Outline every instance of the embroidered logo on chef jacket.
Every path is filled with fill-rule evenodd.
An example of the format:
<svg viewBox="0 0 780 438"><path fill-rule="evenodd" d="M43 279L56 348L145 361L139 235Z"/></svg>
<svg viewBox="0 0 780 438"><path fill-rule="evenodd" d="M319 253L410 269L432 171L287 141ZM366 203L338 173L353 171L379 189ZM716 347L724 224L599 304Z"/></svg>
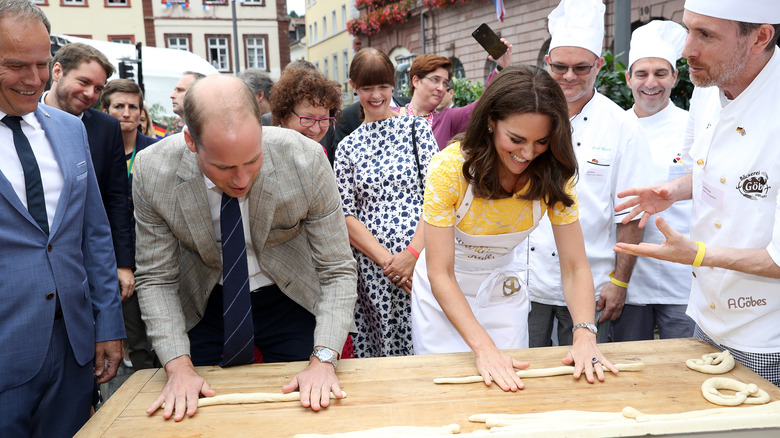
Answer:
<svg viewBox="0 0 780 438"><path fill-rule="evenodd" d="M733 309L737 308L741 309L753 307L767 306L767 301L765 298L755 299L751 296L746 297L740 297L736 299L730 297L727 302L729 309Z"/></svg>
<svg viewBox="0 0 780 438"><path fill-rule="evenodd" d="M749 199L754 200L767 197L768 191L771 187L767 184L769 178L766 172L756 171L740 176L737 188L742 195Z"/></svg>

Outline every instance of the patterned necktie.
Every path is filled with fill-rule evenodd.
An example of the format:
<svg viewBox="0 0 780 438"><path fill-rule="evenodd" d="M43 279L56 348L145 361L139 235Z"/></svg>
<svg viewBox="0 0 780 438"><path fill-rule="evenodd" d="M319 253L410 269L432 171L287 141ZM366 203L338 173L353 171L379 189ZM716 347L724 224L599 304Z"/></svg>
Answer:
<svg viewBox="0 0 780 438"><path fill-rule="evenodd" d="M4 124L12 130L14 143L19 159L22 165L24 176L28 211L46 234L49 234L49 226L47 216L46 205L41 176L37 161L27 138L23 132L20 123L22 119L20 116L16 116L6 115L2 120Z"/></svg>
<svg viewBox="0 0 780 438"><path fill-rule="evenodd" d="M254 331L249 286L248 270L245 241L241 214L238 200L223 193L222 197L220 222L221 226L223 267L223 299L224 341L222 361L221 366L225 367L252 363L254 358Z"/></svg>

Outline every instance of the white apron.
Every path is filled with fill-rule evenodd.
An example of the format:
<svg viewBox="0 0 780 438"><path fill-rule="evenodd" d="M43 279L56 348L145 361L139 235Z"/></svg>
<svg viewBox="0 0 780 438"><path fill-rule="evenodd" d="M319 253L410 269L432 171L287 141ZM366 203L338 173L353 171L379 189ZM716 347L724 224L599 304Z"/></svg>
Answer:
<svg viewBox="0 0 780 438"><path fill-rule="evenodd" d="M528 348L528 329L527 322L530 305L527 288L523 280L528 267L514 250L537 227L542 215L540 201L533 201L533 226L526 231L494 235L472 235L463 232L456 227L469 209L473 199L472 188L469 184L464 200L456 212L454 272L459 285L477 320L486 331L499 349ZM432 354L471 351L447 318L433 294L427 272L424 249L414 269L411 307L412 325L412 339L415 354Z"/></svg>

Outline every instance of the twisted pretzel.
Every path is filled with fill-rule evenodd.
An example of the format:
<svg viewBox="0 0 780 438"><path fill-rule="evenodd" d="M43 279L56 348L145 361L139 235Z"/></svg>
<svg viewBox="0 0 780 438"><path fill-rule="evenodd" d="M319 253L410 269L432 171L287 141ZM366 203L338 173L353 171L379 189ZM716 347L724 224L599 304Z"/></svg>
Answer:
<svg viewBox="0 0 780 438"><path fill-rule="evenodd" d="M707 380L703 383L701 388L704 398L712 403L724 406L737 406L743 404L748 404L759 405L769 403L770 397L764 390L760 389L754 384L746 384L737 380L721 377L715 377ZM717 390L724 389L738 391L733 395L726 395Z"/></svg>
<svg viewBox="0 0 780 438"><path fill-rule="evenodd" d="M691 369L700 372L708 374L722 374L731 371L735 365L735 361L728 349L721 352L703 355L701 359L690 359L686 361L686 366Z"/></svg>

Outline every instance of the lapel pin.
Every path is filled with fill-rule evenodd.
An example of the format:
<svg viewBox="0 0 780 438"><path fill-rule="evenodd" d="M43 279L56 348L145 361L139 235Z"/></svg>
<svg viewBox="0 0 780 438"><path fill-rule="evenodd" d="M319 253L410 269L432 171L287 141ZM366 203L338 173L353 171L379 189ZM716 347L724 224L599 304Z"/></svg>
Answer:
<svg viewBox="0 0 780 438"><path fill-rule="evenodd" d="M47 118L51 118L50 114L44 111L43 113Z"/></svg>
<svg viewBox="0 0 780 438"><path fill-rule="evenodd" d="M746 135L746 131L745 129L741 127L738 127L737 126L736 131L740 133L741 136L745 136Z"/></svg>

